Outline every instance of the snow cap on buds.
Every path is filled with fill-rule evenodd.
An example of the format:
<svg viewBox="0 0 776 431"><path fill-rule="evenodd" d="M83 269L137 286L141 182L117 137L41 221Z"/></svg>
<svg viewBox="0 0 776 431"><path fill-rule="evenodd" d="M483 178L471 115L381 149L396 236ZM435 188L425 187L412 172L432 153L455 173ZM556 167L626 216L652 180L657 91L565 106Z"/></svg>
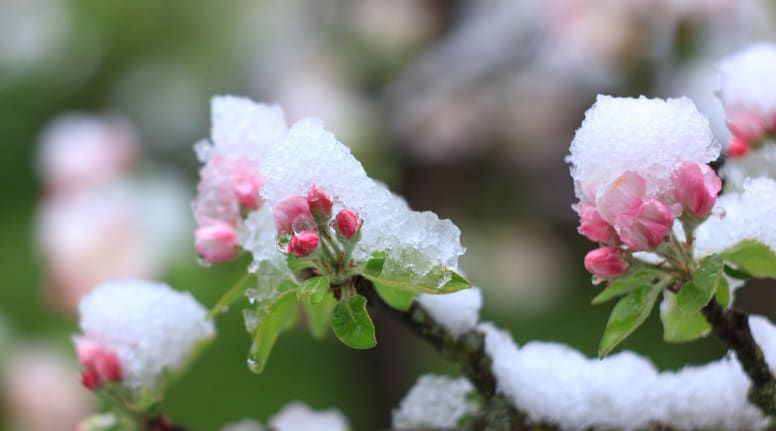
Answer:
<svg viewBox="0 0 776 431"><path fill-rule="evenodd" d="M280 202L273 206L273 214L276 228L279 234L288 234L293 232L307 230L316 226L306 198L299 196L293 196Z"/></svg>
<svg viewBox="0 0 776 431"><path fill-rule="evenodd" d="M164 370L174 370L183 365L197 343L214 336L214 324L206 318L207 310L188 293L178 292L163 284L140 280L120 280L103 283L82 299L79 305L81 335L73 338L82 364L95 373L87 375L85 383L92 382L99 384L100 379L114 380L119 377L123 386L133 390L143 387L155 388Z"/></svg>
<svg viewBox="0 0 776 431"><path fill-rule="evenodd" d="M622 255L622 251L616 247L612 246L607 246L595 249L587 253L584 259L585 268L592 274L601 279L607 279L617 277L621 275L627 270L628 266Z"/></svg>
<svg viewBox="0 0 776 431"><path fill-rule="evenodd" d="M720 66L722 83L719 95L728 118L727 123L733 135L742 139L748 143L758 140L766 129L773 130L776 113L776 89L772 84L773 78L776 74L776 46L764 44L758 44L748 48L723 60Z"/></svg>
<svg viewBox="0 0 776 431"><path fill-rule="evenodd" d="M304 257L314 252L318 245L319 239L317 232L310 230L306 230L294 235L290 240L288 244L288 252L297 257Z"/></svg>
<svg viewBox="0 0 776 431"><path fill-rule="evenodd" d="M706 216L713 207L721 187L721 180L711 168L707 165L688 162L684 161L674 171L671 176L674 186L674 195L678 203L680 203L684 209L688 211L696 218L702 218Z"/></svg>
<svg viewBox="0 0 776 431"><path fill-rule="evenodd" d="M195 229L195 247L199 255L207 261L213 263L229 261L237 257L238 249L238 245L235 232L234 227L228 223L215 219L211 219L204 224Z"/></svg>
<svg viewBox="0 0 776 431"><path fill-rule="evenodd" d="M714 139L707 120L695 107L692 101L686 98L669 99L621 98L599 95L595 104L585 113L585 119L575 135L566 160L571 166L571 174L574 180L576 196L583 203L594 204L597 198L609 185L628 171L638 174L644 179L646 197L658 199L670 207L673 199L670 175L677 163L685 160L698 163L705 163L715 160L719 156L720 146Z"/></svg>
<svg viewBox="0 0 776 431"><path fill-rule="evenodd" d="M357 233L361 226L361 222L356 214L352 210L344 209L337 213L335 220L335 230L349 240Z"/></svg>
<svg viewBox="0 0 776 431"><path fill-rule="evenodd" d="M320 215L323 219L327 219L330 217L332 206L332 202L330 198L316 186L313 186L307 196L307 202L310 210L313 215Z"/></svg>

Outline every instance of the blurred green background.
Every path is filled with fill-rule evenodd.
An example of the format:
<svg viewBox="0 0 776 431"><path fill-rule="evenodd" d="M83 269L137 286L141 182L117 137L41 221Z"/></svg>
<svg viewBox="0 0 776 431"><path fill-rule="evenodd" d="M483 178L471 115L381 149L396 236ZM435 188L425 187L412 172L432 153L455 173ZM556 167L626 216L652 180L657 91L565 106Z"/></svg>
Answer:
<svg viewBox="0 0 776 431"><path fill-rule="evenodd" d="M49 274L35 239L40 202L50 197L36 167L38 141L44 125L61 113L119 114L133 124L142 146L134 175L148 170L176 172L191 200L195 194L198 164L190 145L209 134L209 98L215 94L236 94L283 105L290 122L307 115L318 116L360 159L369 173L406 197L414 209L434 211L459 225L467 252L460 265L486 297L482 317L510 329L517 342L555 339L594 356L611 305L590 306L596 291L582 265L583 254L593 246L576 233L573 186L563 159L575 129L598 92L620 95L675 96L689 94L709 117L720 141L727 139L714 94L715 61L752 41L774 39L773 9L766 1L688 2L661 0L645 7L633 2L582 0L465 2L436 0L230 1L183 0L116 2L40 0L0 0L0 128L4 149L0 162L0 263L4 277L0 289L1 349L6 360L30 342L51 345L74 363L68 337L77 331L75 317L59 310L43 293ZM217 430L223 424L249 416L264 421L289 401L300 400L315 408L339 407L357 431L387 427L392 409L421 373L458 373L394 322L376 316L378 347L369 351L351 351L331 338L317 343L301 328L282 334L263 375L252 375L245 364L249 341L237 306L217 320L219 338L170 391L163 408L172 419L196 430ZM189 237L159 277L210 305L245 273L248 259L206 268L199 266ZM682 345L664 345L656 313L621 347L648 355L660 369L672 369L722 356L722 348L713 338ZM751 311L776 316L772 286L756 285L739 292L737 303ZM16 411L5 401L0 430L11 430Z"/></svg>

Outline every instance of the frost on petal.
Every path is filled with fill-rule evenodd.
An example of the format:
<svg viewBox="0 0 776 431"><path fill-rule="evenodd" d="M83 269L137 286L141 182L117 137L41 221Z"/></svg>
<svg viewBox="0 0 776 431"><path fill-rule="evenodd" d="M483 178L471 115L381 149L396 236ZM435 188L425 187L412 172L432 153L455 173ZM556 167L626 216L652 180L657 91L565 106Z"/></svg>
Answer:
<svg viewBox="0 0 776 431"><path fill-rule="evenodd" d="M417 300L431 315L435 320L451 332L456 337L475 327L479 319L479 313L482 306L482 294L479 288L473 287L452 293L439 295L433 294L422 294L418 295Z"/></svg>
<svg viewBox="0 0 776 431"><path fill-rule="evenodd" d="M529 421L555 423L562 429L575 430L590 429L642 429L657 424L686 429L762 429L769 423L758 409L746 401L750 381L732 355L702 366L689 366L677 371L658 372L649 360L630 352L621 352L601 360L588 358L571 348L557 343L531 342L519 349L509 334L489 324L481 324L480 329L486 333L486 351L493 359L493 372L497 379L497 390L510 398L518 408L527 413ZM772 337L776 337L776 330L769 323L766 329ZM776 355L776 351L770 351L770 355ZM768 350L772 346L765 342Z"/></svg>
<svg viewBox="0 0 776 431"><path fill-rule="evenodd" d="M710 217L696 229L695 252L699 257L722 251L745 239L750 239L759 241L776 251L776 200L776 180L768 178L746 179L743 185L743 192L723 194L717 200L715 209Z"/></svg>
<svg viewBox="0 0 776 431"><path fill-rule="evenodd" d="M467 400L467 395L475 390L473 386L466 378L452 378L444 376L426 375L420 377L400 403L398 408L392 412L392 427L398 429L414 430L419 429L456 429L459 422L464 417L475 413L478 407L477 403L471 400Z"/></svg>
<svg viewBox="0 0 776 431"><path fill-rule="evenodd" d="M313 186L332 198L334 212L344 209L352 210L363 222L360 239L353 253L353 257L358 260L366 260L375 251L386 251L386 259L383 272L410 273L416 276L422 276L435 266L457 267L457 260L464 250L460 243L460 231L450 220L441 220L432 212L417 212L410 210L401 198L394 196L388 189L369 178L361 165L352 155L347 147L337 141L333 135L324 129L320 120L305 119L292 126L285 140L273 146L264 157L261 167L261 173L267 180L261 192L263 198L272 205L294 196L307 196Z"/></svg>
<svg viewBox="0 0 776 431"><path fill-rule="evenodd" d="M720 145L714 141L707 119L699 113L692 102L686 98L671 99L621 98L599 95L594 105L586 112L585 119L575 135L566 160L570 165L577 197L584 202L592 203L599 192L628 170L634 172L645 178L647 197L658 198L668 204L671 200L670 174L677 163L683 160L705 163L715 160L720 153Z"/></svg>
<svg viewBox="0 0 776 431"><path fill-rule="evenodd" d="M768 124L772 124L774 114L776 114L776 88L773 84L773 78L776 74L776 46L765 44L757 44L725 59L720 66L722 84L719 95L728 116L734 116L743 111L755 114Z"/></svg>
<svg viewBox="0 0 776 431"><path fill-rule="evenodd" d="M297 431L301 430L310 431L347 431L349 427L347 420L338 410L334 409L319 411L313 410L302 402L297 401L288 404L279 412L269 420L269 426L272 430L279 431Z"/></svg>
<svg viewBox="0 0 776 431"><path fill-rule="evenodd" d="M87 339L118 357L123 375L123 384L133 390L142 387L155 387L164 370L174 370L183 365L196 344L213 336L215 330L212 322L206 319L207 310L188 293L178 292L163 284L140 280L118 280L103 283L82 299L79 305L80 323L83 338Z"/></svg>

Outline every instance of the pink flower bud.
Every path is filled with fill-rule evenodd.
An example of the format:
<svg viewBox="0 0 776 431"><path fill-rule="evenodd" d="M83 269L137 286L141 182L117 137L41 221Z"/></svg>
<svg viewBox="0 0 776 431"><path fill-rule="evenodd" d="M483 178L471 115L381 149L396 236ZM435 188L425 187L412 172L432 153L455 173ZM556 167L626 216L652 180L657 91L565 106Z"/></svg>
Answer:
<svg viewBox="0 0 776 431"><path fill-rule="evenodd" d="M610 243L615 235L614 231L610 225L602 218L594 206L586 204L579 204L578 211L580 219L580 224L578 228L578 232L594 242Z"/></svg>
<svg viewBox="0 0 776 431"><path fill-rule="evenodd" d="M117 382L122 380L122 369L118 357L114 354L104 349L95 342L83 337L75 338L75 347L79 362L82 368L82 372L81 377L83 385L88 389L92 390L100 386L106 382Z"/></svg>
<svg viewBox="0 0 776 431"><path fill-rule="evenodd" d="M314 231L309 230L307 231L303 231L293 236L288 244L288 252L297 257L304 257L314 252L318 245L319 239L318 234Z"/></svg>
<svg viewBox="0 0 776 431"><path fill-rule="evenodd" d="M316 227L307 200L300 196L294 196L278 203L273 207L274 219L277 230L281 234L299 232Z"/></svg>
<svg viewBox="0 0 776 431"><path fill-rule="evenodd" d="M650 199L642 204L635 217L628 222L619 227L618 232L620 239L634 251L640 251L653 249L660 244L671 228L673 223L673 215L666 205L655 199Z"/></svg>
<svg viewBox="0 0 776 431"><path fill-rule="evenodd" d="M684 209L688 211L696 218L702 218L706 216L715 204L717 195L721 188L721 180L716 174L708 165L695 163L684 161L673 172L671 177L674 189L674 196Z"/></svg>
<svg viewBox="0 0 776 431"><path fill-rule="evenodd" d="M314 214L318 213L324 215L327 220L331 213L332 203L329 197L315 186L313 186L307 197L307 203L311 212Z"/></svg>
<svg viewBox="0 0 776 431"><path fill-rule="evenodd" d="M353 237L360 228L362 222L354 212L348 209L344 209L339 211L335 219L335 230L349 240Z"/></svg>
<svg viewBox="0 0 776 431"><path fill-rule="evenodd" d="M255 162L248 160L236 160L229 166L231 179L230 183L232 190L239 204L245 208L253 210L260 207L261 201L259 192L265 181L264 177L257 171Z"/></svg>
<svg viewBox="0 0 776 431"><path fill-rule="evenodd" d="M735 136L729 141L726 151L729 158L738 158L743 156L749 151L749 146L746 141L742 138Z"/></svg>
<svg viewBox="0 0 776 431"><path fill-rule="evenodd" d="M739 111L734 114L730 115L726 122L729 129L734 136L742 139L746 142L755 142L762 138L767 128L767 124L755 113L748 111Z"/></svg>
<svg viewBox="0 0 776 431"><path fill-rule="evenodd" d="M207 261L215 263L228 261L234 259L238 253L236 235L233 227L229 224L220 220L208 219L205 225L198 227L195 231L195 247L199 255Z"/></svg>
<svg viewBox="0 0 776 431"><path fill-rule="evenodd" d="M83 370L81 373L81 382L84 387L88 390L92 391L96 389L99 385L99 380L96 373L91 370Z"/></svg>
<svg viewBox="0 0 776 431"><path fill-rule="evenodd" d="M591 273L597 277L604 279L613 278L621 275L627 270L628 266L627 262L623 259L621 250L614 246L607 246L595 249L587 253L584 259L585 268Z"/></svg>

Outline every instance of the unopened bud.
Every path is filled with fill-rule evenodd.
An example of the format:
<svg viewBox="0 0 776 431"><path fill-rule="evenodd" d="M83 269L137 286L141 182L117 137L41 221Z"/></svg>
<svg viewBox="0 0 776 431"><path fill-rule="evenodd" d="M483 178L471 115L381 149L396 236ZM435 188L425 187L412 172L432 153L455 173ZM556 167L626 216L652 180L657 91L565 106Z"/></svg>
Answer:
<svg viewBox="0 0 776 431"><path fill-rule="evenodd" d="M122 380L122 372L121 365L117 356L111 352L104 349L93 341L83 337L75 338L75 346L79 363L82 368L81 379L83 386L90 390L94 390L106 382L117 382Z"/></svg>
<svg viewBox="0 0 776 431"><path fill-rule="evenodd" d="M684 161L672 173L671 178L674 188L673 192L677 202L681 204L683 208L692 214L695 218L703 218L710 212L716 201L717 195L721 188L721 180L716 174L708 165Z"/></svg>
<svg viewBox="0 0 776 431"><path fill-rule="evenodd" d="M315 186L313 186L306 198L309 208L312 214L317 217L320 215L324 219L328 219L331 213L332 203L329 197Z"/></svg>
<svg viewBox="0 0 776 431"><path fill-rule="evenodd" d="M337 213L335 220L335 230L347 239L349 240L357 233L360 228L362 223L358 216L352 211L347 209L343 209Z"/></svg>
<svg viewBox="0 0 776 431"><path fill-rule="evenodd" d="M314 231L302 231L292 237L288 244L288 252L297 257L304 257L314 252L318 245L319 239L318 234Z"/></svg>
<svg viewBox="0 0 776 431"><path fill-rule="evenodd" d="M613 246L608 246L595 249L587 253L584 259L585 268L591 273L597 277L603 279L613 278L621 275L627 270L628 266L627 262L623 259L621 250Z"/></svg>
<svg viewBox="0 0 776 431"><path fill-rule="evenodd" d="M300 196L295 196L277 203L273 208L274 221L279 234L293 233L308 230L316 225L315 224L307 200Z"/></svg>
<svg viewBox="0 0 776 431"><path fill-rule="evenodd" d="M610 224L605 221L600 215L594 206L590 205L580 204L578 209L580 220L580 224L577 231L592 241L603 243L611 243L616 234Z"/></svg>
<svg viewBox="0 0 776 431"><path fill-rule="evenodd" d="M741 137L733 136L729 142L726 150L728 157L733 158L738 158L743 156L749 151L749 146L745 140Z"/></svg>
<svg viewBox="0 0 776 431"><path fill-rule="evenodd" d="M215 263L228 261L234 259L238 253L236 235L233 227L228 223L218 220L209 220L206 225L198 227L195 231L195 247L199 255L207 261Z"/></svg>

